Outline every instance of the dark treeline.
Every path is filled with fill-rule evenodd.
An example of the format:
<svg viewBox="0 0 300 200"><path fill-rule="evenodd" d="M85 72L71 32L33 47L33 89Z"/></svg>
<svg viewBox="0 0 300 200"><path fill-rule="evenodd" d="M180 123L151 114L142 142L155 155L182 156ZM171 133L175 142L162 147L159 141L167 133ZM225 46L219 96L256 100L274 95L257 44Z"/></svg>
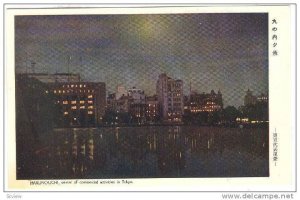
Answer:
<svg viewBox="0 0 300 200"><path fill-rule="evenodd" d="M238 125L237 118L247 118L248 122L255 121L268 121L268 103L263 102L259 102L257 103L252 105L242 106L238 109L233 106L228 106L225 108L219 111L211 112L203 112L193 113L189 111L186 111L183 116L183 120L184 124L207 125Z"/></svg>
<svg viewBox="0 0 300 200"><path fill-rule="evenodd" d="M43 137L47 135L46 133L53 129L55 127L61 126L62 118L61 108L56 104L56 99L54 95L44 92L48 90L47 85L42 83L38 80L31 78L26 77L28 76L17 75L16 80L16 140L17 162L17 175L29 173L35 164L34 162L28 162L28 160L35 160L35 153L39 146L42 146ZM31 172L33 173L37 173L39 172Z"/></svg>

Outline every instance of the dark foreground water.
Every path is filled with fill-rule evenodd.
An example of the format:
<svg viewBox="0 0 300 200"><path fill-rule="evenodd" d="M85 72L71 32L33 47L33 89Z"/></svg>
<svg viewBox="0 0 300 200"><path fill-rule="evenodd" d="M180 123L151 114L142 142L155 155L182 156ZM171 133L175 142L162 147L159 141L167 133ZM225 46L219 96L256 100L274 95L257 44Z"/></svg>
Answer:
<svg viewBox="0 0 300 200"><path fill-rule="evenodd" d="M59 129L42 137L38 145L30 152L18 152L17 161L17 179L36 179L89 178L108 178L183 177L252 177L269 176L268 142L268 128L242 128L195 127L179 126L157 126L153 127L131 127L88 129ZM31 167L28 171L24 169L26 165Z"/></svg>

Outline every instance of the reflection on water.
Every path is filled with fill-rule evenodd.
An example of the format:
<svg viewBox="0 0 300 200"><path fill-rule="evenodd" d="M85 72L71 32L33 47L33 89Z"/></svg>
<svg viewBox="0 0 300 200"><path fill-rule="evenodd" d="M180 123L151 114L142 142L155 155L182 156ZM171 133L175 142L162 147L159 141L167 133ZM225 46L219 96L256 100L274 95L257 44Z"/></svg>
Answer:
<svg viewBox="0 0 300 200"><path fill-rule="evenodd" d="M268 176L268 128L262 128L241 129L235 128L199 127L174 126L170 127L164 126L162 127L131 127L88 129L63 129L54 131L45 143L46 145L35 151L33 159L27 161L33 163L31 173L22 174L22 167L18 166L19 171L17 176L21 179L36 178L103 178L144 177L228 177L251 176Z"/></svg>

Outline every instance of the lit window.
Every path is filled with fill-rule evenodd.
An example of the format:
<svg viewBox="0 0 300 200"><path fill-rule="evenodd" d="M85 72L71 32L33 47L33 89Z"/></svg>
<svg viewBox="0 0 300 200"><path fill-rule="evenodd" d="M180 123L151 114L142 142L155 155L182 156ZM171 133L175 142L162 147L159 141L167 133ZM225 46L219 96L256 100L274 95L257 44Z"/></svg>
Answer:
<svg viewBox="0 0 300 200"><path fill-rule="evenodd" d="M71 108L72 110L76 110L78 108L76 106L72 106Z"/></svg>
<svg viewBox="0 0 300 200"><path fill-rule="evenodd" d="M89 99L88 103L91 104L94 102L90 100Z"/></svg>
<svg viewBox="0 0 300 200"><path fill-rule="evenodd" d="M54 93L56 93L56 90L54 90Z"/></svg>
<svg viewBox="0 0 300 200"><path fill-rule="evenodd" d="M88 95L88 98L93 98L93 95Z"/></svg>
<svg viewBox="0 0 300 200"><path fill-rule="evenodd" d="M47 90L44 92L48 94L48 90Z"/></svg>
<svg viewBox="0 0 300 200"><path fill-rule="evenodd" d="M76 104L76 101L71 101L71 104Z"/></svg>
<svg viewBox="0 0 300 200"><path fill-rule="evenodd" d="M64 115L68 115L68 112L64 112Z"/></svg>
<svg viewBox="0 0 300 200"><path fill-rule="evenodd" d="M93 106L88 106L88 109L93 109Z"/></svg>
<svg viewBox="0 0 300 200"><path fill-rule="evenodd" d="M86 87L86 85L83 86Z"/></svg>
<svg viewBox="0 0 300 200"><path fill-rule="evenodd" d="M77 88L78 86L76 83L75 87Z"/></svg>
<svg viewBox="0 0 300 200"><path fill-rule="evenodd" d="M80 88L82 88L82 84L80 84Z"/></svg>
<svg viewBox="0 0 300 200"><path fill-rule="evenodd" d="M80 109L85 109L85 106L80 106Z"/></svg>
<svg viewBox="0 0 300 200"><path fill-rule="evenodd" d="M81 99L80 104L84 104L86 102L82 100Z"/></svg>
<svg viewBox="0 0 300 200"><path fill-rule="evenodd" d="M72 84L71 87L72 88L75 86Z"/></svg>
<svg viewBox="0 0 300 200"><path fill-rule="evenodd" d="M68 104L68 101L63 101L63 104Z"/></svg>
<svg viewBox="0 0 300 200"><path fill-rule="evenodd" d="M88 114L93 114L93 111L88 111Z"/></svg>
<svg viewBox="0 0 300 200"><path fill-rule="evenodd" d="M61 91L64 93L65 93L65 90Z"/></svg>
<svg viewBox="0 0 300 200"><path fill-rule="evenodd" d="M60 93L61 93L61 90L57 91Z"/></svg>

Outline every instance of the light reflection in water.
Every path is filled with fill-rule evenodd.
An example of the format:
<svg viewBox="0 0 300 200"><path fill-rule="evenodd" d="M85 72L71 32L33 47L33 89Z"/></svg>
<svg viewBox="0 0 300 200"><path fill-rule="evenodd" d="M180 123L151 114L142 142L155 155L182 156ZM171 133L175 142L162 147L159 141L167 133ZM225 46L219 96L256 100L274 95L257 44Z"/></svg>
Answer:
<svg viewBox="0 0 300 200"><path fill-rule="evenodd" d="M268 132L267 128L246 129L242 130L231 128L201 127L184 127L174 126L170 127L164 126L162 127L149 127L85 129L76 129L65 131L57 131L53 133L51 144L53 148L46 156L39 154L37 159L34 162L40 177L49 178L103 178L126 177L209 177L244 176L268 176Z"/></svg>

